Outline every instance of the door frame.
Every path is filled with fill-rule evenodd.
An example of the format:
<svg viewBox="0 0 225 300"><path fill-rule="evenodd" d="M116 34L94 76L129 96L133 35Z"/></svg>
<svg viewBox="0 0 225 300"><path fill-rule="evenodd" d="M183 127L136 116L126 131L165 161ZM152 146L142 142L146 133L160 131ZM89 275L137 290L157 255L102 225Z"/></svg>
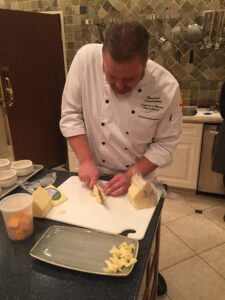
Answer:
<svg viewBox="0 0 225 300"><path fill-rule="evenodd" d="M52 14L58 14L60 18L61 35L62 41L63 54L64 64L65 74L65 78L66 78L68 71L67 59L66 50L65 33L64 17L63 12L64 11L43 11L39 13Z"/></svg>

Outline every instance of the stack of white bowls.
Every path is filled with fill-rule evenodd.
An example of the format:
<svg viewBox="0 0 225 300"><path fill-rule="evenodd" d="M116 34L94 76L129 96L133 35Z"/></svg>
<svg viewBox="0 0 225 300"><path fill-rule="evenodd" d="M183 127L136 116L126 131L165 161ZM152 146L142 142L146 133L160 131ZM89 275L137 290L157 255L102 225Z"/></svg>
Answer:
<svg viewBox="0 0 225 300"><path fill-rule="evenodd" d="M17 183L17 176L24 176L28 175L33 172L33 164L31 160L21 160L15 161L11 163L8 159L2 158L4 159L0 159L0 196L1 194L1 189L3 188L7 188Z"/></svg>

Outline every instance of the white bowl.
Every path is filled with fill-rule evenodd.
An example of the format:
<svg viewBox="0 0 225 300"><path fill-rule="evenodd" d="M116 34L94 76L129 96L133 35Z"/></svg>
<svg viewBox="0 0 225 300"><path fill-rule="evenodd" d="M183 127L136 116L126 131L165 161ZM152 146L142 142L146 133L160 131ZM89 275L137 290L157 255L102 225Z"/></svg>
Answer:
<svg viewBox="0 0 225 300"><path fill-rule="evenodd" d="M8 170L10 167L10 161L8 159L2 158L4 159L0 159L0 170Z"/></svg>
<svg viewBox="0 0 225 300"><path fill-rule="evenodd" d="M11 166L11 170L12 169L16 171L18 176L24 176L29 174L33 172L33 164L31 160L20 160L12 162Z"/></svg>
<svg viewBox="0 0 225 300"><path fill-rule="evenodd" d="M11 186L15 184L16 184L17 180L17 174L15 170L3 170L1 171L0 172L0 185L2 188L6 188Z"/></svg>

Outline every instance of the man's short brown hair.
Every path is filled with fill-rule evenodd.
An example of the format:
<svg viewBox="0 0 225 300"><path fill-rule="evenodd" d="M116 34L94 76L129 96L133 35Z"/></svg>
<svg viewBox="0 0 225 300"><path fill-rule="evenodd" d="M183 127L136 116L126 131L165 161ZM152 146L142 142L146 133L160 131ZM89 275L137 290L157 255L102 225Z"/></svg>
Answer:
<svg viewBox="0 0 225 300"><path fill-rule="evenodd" d="M128 60L137 55L146 60L148 57L148 50L149 34L147 30L143 25L135 21L131 21L133 22L113 23L111 24L106 32L104 41L103 46L103 51L107 50L111 56L114 60L119 62Z"/></svg>

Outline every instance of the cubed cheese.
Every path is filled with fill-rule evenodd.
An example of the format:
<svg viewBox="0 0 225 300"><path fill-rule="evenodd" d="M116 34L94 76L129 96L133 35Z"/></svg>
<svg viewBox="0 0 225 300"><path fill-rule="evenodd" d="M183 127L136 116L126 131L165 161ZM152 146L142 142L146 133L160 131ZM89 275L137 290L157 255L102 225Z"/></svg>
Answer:
<svg viewBox="0 0 225 300"><path fill-rule="evenodd" d="M38 187L34 192L32 195L33 197L33 213L34 217L44 218L52 208L52 200L48 193L44 188L40 187Z"/></svg>
<svg viewBox="0 0 225 300"><path fill-rule="evenodd" d="M128 191L128 197L131 203L136 209L140 209L149 208L155 206L157 202L157 193L150 182L149 181L145 181L141 176L135 175L135 177L132 181L132 183Z"/></svg>
<svg viewBox="0 0 225 300"><path fill-rule="evenodd" d="M116 247L114 245L110 251L111 256L109 260L105 260L107 267L102 269L104 270L102 271L109 273L113 273L122 272L124 268L126 268L130 267L135 264L137 260L134 256L135 245L133 244L128 245L127 242L125 242Z"/></svg>

